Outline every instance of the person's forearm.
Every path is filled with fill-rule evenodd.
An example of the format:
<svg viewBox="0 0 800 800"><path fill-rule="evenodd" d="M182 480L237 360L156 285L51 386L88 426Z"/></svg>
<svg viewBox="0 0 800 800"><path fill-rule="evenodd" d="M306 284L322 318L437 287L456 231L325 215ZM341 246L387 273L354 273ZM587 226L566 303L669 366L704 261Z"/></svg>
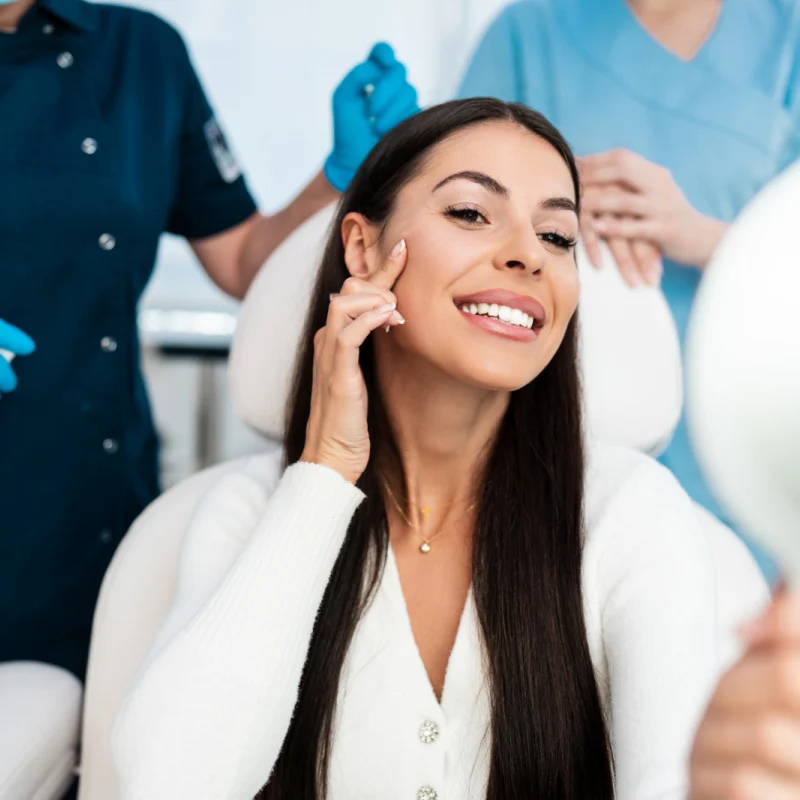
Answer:
<svg viewBox="0 0 800 800"><path fill-rule="evenodd" d="M193 616L163 644L134 684L116 720L112 736L112 749L119 777L121 800L217 800L222 797L254 797L267 780L288 730L318 610L352 518L364 495L334 471L318 465L298 464L289 467L265 505L254 531L218 587ZM220 507L204 524L218 525L227 518ZM206 560L217 558L216 547L203 553ZM225 500L235 517L240 504ZM189 581L178 592L187 592Z"/></svg>
<svg viewBox="0 0 800 800"><path fill-rule="evenodd" d="M290 234L312 216L338 198L339 194L325 178L324 174L321 170L304 189L282 210L271 216L260 215L254 222L242 249L240 267L242 282L245 292L265 261Z"/></svg>

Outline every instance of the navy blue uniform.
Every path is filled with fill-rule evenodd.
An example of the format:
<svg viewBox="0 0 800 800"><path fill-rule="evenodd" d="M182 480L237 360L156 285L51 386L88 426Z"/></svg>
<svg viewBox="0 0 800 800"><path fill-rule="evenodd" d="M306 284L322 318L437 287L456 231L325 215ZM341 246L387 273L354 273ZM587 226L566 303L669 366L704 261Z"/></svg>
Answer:
<svg viewBox="0 0 800 800"><path fill-rule="evenodd" d="M178 32L154 15L135 9L71 0L41 0L22 19L17 31L0 38L0 316L30 334L38 344L35 354L15 361L20 388L0 401L0 660L37 659L64 666L81 676L84 672L93 610L101 580L115 548L132 521L157 494L157 441L140 369L135 307L152 272L159 236L166 231L190 238L203 238L235 226L251 216L256 207L222 136Z"/></svg>

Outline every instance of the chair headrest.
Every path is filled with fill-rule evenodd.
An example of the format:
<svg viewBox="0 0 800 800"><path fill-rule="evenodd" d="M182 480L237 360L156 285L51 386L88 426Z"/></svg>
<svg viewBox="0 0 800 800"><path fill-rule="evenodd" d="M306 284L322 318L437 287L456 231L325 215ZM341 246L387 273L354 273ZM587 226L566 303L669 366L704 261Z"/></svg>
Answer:
<svg viewBox="0 0 800 800"><path fill-rule="evenodd" d="M623 282L609 252L605 249L603 269L594 270L581 250L577 254L582 285L580 344L588 434L596 438L653 453L661 449L669 439L680 416L682 404L681 364L678 337L671 315L660 290L649 288L632 290ZM292 377L294 362L324 244L336 210L333 204L319 212L291 235L270 257L256 278L243 304L231 352L230 376L233 399L238 413L247 423L273 439L283 438L284 412Z"/></svg>

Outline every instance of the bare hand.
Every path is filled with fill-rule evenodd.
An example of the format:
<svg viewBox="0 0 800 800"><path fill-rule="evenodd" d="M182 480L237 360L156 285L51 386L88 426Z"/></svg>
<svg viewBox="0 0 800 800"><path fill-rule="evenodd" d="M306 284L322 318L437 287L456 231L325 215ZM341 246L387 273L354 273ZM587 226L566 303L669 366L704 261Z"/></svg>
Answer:
<svg viewBox="0 0 800 800"><path fill-rule="evenodd" d="M692 752L690 800L798 800L800 796L800 601L786 593L781 593L749 634L749 648L744 658L723 677L700 726Z"/></svg>
<svg viewBox="0 0 800 800"><path fill-rule="evenodd" d="M630 287L637 287L643 284L657 286L660 282L663 272L662 260L658 249L650 243L642 240L629 240L621 238L612 238L607 240L609 249L624 280ZM581 235L590 263L596 268L602 267L602 258L600 246L601 239L592 224L593 218L588 213L581 211Z"/></svg>
<svg viewBox="0 0 800 800"><path fill-rule="evenodd" d="M367 280L351 277L344 284L340 293L332 297L325 326L316 333L314 341L315 356L310 416L307 427L305 448L300 460L322 464L335 470L355 484L369 461L370 445L367 418L367 391L359 363L359 348L375 329L403 324L404 320L396 310L396 299L391 290L406 264L407 251L403 240L376 273Z"/></svg>
<svg viewBox="0 0 800 800"><path fill-rule="evenodd" d="M726 228L724 223L700 213L688 201L668 170L628 150L618 149L578 159L583 188L582 207L591 219L592 227L600 237L608 239L620 238L650 242L666 257L678 263L703 268L707 264Z"/></svg>

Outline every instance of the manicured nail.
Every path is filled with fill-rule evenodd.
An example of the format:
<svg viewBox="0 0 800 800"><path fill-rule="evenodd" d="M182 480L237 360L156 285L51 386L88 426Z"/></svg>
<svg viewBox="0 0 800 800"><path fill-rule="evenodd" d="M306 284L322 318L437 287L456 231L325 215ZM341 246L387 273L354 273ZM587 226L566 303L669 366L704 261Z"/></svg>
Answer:
<svg viewBox="0 0 800 800"><path fill-rule="evenodd" d="M387 334L389 333L391 329L391 325L386 325L384 329Z"/></svg>
<svg viewBox="0 0 800 800"><path fill-rule="evenodd" d="M392 319L395 323L400 325L405 324L405 320L403 316L396 310L392 316Z"/></svg>
<svg viewBox="0 0 800 800"><path fill-rule="evenodd" d="M389 311L393 311L396 307L396 303L391 303L380 306L375 310L379 313L385 313Z"/></svg>
<svg viewBox="0 0 800 800"><path fill-rule="evenodd" d="M389 257L394 260L398 258L404 251L406 247L405 239L401 239L395 246L391 252Z"/></svg>
<svg viewBox="0 0 800 800"><path fill-rule="evenodd" d="M592 221L592 225L595 230L601 233L607 232L609 229L608 223L601 219L597 219Z"/></svg>

